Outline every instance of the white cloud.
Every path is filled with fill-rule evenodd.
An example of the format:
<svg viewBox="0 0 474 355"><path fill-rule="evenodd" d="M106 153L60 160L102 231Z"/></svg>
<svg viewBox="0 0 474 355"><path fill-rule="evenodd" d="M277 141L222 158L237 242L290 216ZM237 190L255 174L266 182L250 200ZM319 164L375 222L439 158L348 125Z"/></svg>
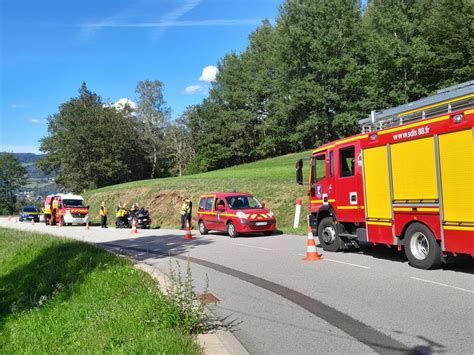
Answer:
<svg viewBox="0 0 474 355"><path fill-rule="evenodd" d="M187 86L184 91L185 93L190 95L194 94L198 92L203 92L205 89L205 87L201 85L189 85L191 86Z"/></svg>
<svg viewBox="0 0 474 355"><path fill-rule="evenodd" d="M35 118L31 118L30 120L31 122L36 124L43 123L44 121L43 119Z"/></svg>
<svg viewBox="0 0 474 355"><path fill-rule="evenodd" d="M19 103L14 103L10 105L10 108L13 109L19 109L27 107L25 104Z"/></svg>
<svg viewBox="0 0 474 355"><path fill-rule="evenodd" d="M133 101L127 98L122 98L111 104L105 104L102 106L107 107L113 107L118 110L122 110L128 105L131 109L135 110L137 108L137 104Z"/></svg>
<svg viewBox="0 0 474 355"><path fill-rule="evenodd" d="M125 108L126 105L131 106L129 107L135 110L137 108L137 104L133 101L127 98L121 98L113 104L113 108L114 107L118 109L122 109Z"/></svg>
<svg viewBox="0 0 474 355"><path fill-rule="evenodd" d="M261 24L261 20L255 19L219 19L215 20L196 20L186 21L168 20L164 20L153 22L118 22L114 21L83 24L81 27L85 30L93 30L107 28L148 28L171 27L199 27L230 26L249 25L253 26Z"/></svg>
<svg viewBox="0 0 474 355"><path fill-rule="evenodd" d="M200 81L213 82L216 80L216 76L218 72L218 68L215 66L209 65L204 68L201 75L199 79Z"/></svg>

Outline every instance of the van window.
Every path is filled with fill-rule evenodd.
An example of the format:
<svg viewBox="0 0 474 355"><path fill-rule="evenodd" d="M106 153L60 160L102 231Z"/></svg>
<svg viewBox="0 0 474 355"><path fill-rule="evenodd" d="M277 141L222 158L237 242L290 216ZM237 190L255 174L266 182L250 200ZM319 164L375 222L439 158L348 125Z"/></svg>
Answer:
<svg viewBox="0 0 474 355"><path fill-rule="evenodd" d="M206 200L205 210L212 210L212 208L214 197L208 197Z"/></svg>
<svg viewBox="0 0 474 355"><path fill-rule="evenodd" d="M225 208L225 203L223 199L217 198L216 199L215 208L217 211L217 207L220 205L223 205Z"/></svg>
<svg viewBox="0 0 474 355"><path fill-rule="evenodd" d="M350 147L340 149L339 151L340 169L340 177L345 177L354 176L354 165L355 151L354 146L350 146Z"/></svg>
<svg viewBox="0 0 474 355"><path fill-rule="evenodd" d="M206 198L204 197L202 197L199 202L199 209L204 209L205 207Z"/></svg>

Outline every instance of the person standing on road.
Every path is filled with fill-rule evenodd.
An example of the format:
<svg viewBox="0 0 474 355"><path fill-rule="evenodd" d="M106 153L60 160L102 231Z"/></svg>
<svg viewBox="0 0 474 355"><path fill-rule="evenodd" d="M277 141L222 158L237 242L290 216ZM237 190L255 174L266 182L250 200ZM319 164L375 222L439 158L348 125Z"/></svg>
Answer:
<svg viewBox="0 0 474 355"><path fill-rule="evenodd" d="M182 204L180 212L181 218L181 229L185 229L186 222L187 218L188 204L188 199L184 199Z"/></svg>
<svg viewBox="0 0 474 355"><path fill-rule="evenodd" d="M59 205L58 199L56 198L54 198L52 202L52 212L51 225L55 224L56 222L56 216Z"/></svg>
<svg viewBox="0 0 474 355"><path fill-rule="evenodd" d="M108 228L107 225L107 219L108 211L105 204L105 201L102 201L100 208L100 216L101 228Z"/></svg>
<svg viewBox="0 0 474 355"><path fill-rule="evenodd" d="M190 227L191 227L192 213L192 202L190 198L187 199L187 204L188 206L186 212L186 219Z"/></svg>

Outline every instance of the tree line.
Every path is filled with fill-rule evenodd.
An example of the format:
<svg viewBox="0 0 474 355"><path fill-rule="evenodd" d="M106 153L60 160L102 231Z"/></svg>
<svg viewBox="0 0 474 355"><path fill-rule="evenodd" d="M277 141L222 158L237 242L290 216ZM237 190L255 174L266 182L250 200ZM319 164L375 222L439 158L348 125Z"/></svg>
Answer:
<svg viewBox="0 0 474 355"><path fill-rule="evenodd" d="M45 171L57 171L57 183L66 190L78 191L127 181L207 171L307 149L331 140L358 132L357 120L368 116L370 111L388 108L424 97L441 88L474 79L474 1L469 0L287 0L280 7L275 23L265 20L249 37L248 47L240 53L227 53L218 63L219 72L209 91L208 97L199 104L191 106L177 120L173 120L163 95L163 84L159 81L142 81L137 84L137 108L126 107L120 110L104 104L100 96L92 92L83 84L77 97L61 105L57 113L48 118L49 135L42 139L40 149L48 154L39 164Z"/></svg>

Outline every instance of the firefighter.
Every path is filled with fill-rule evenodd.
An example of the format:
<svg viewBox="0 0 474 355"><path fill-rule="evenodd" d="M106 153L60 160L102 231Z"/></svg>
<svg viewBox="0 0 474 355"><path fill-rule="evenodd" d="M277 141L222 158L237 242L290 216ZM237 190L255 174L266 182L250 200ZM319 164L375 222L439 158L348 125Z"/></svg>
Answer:
<svg viewBox="0 0 474 355"><path fill-rule="evenodd" d="M131 208L130 211L130 213L134 214L138 212L139 211L139 207L138 203L134 203Z"/></svg>
<svg viewBox="0 0 474 355"><path fill-rule="evenodd" d="M57 198L54 198L52 202L52 212L51 225L55 224L56 222L56 216L58 211L59 203Z"/></svg>
<svg viewBox="0 0 474 355"><path fill-rule="evenodd" d="M45 208L44 206L43 211L45 222L46 226L47 225L51 223L51 204L47 202L45 204Z"/></svg>
<svg viewBox="0 0 474 355"><path fill-rule="evenodd" d="M191 227L192 211L192 202L190 198L187 198L187 207L188 205L186 212L186 219L190 227Z"/></svg>
<svg viewBox="0 0 474 355"><path fill-rule="evenodd" d="M107 225L107 219L108 211L106 207L105 201L102 201L100 208L100 216L101 228L108 228Z"/></svg>
<svg viewBox="0 0 474 355"><path fill-rule="evenodd" d="M183 200L183 201L180 212L181 222L181 229L184 229L186 224L188 210L189 204L188 205L188 200L187 198Z"/></svg>
<svg viewBox="0 0 474 355"><path fill-rule="evenodd" d="M123 214L123 207L121 202L119 202L117 207L115 211L116 221L116 227L119 228L121 227Z"/></svg>

